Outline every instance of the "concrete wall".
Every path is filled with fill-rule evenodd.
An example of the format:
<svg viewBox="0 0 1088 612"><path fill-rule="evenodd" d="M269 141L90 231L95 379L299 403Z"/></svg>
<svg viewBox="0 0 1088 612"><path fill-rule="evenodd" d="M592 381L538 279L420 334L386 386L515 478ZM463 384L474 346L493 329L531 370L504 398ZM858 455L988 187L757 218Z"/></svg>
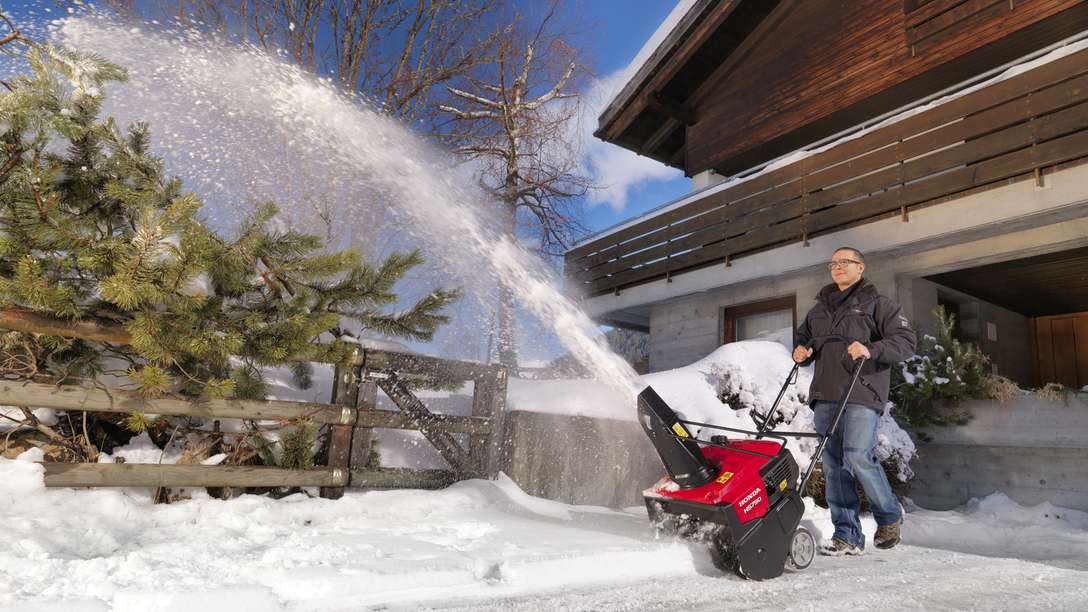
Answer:
<svg viewBox="0 0 1088 612"><path fill-rule="evenodd" d="M653 484L666 473L649 439L636 422L537 413L511 410L505 417L506 434L510 450L504 470L523 490L532 495L574 504L619 507L642 505L641 491Z"/></svg>
<svg viewBox="0 0 1088 612"><path fill-rule="evenodd" d="M975 416L966 426L930 427L922 431L933 440L918 443L919 458L911 464L916 474L910 496L921 506L934 509L948 509L961 505L973 497L981 497L999 490L1021 504L1036 504L1047 501L1059 506L1088 511L1088 414L1088 397L1082 394L1066 403L1045 402L1032 395L1025 395L1006 405L977 401L968 403L964 407Z"/></svg>

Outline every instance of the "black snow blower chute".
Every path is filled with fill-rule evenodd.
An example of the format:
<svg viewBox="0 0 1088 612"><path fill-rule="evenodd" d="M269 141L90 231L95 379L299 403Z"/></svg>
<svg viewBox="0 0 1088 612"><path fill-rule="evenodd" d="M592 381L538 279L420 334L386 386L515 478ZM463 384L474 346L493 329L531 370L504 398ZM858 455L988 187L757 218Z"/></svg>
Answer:
<svg viewBox="0 0 1088 612"><path fill-rule="evenodd" d="M638 395L638 418L661 458L668 475L643 493L650 520L659 534L680 536L707 544L714 565L724 571L731 571L746 579L763 580L780 576L787 565L796 571L810 566L817 548L813 535L800 524L805 509L801 496L831 434L837 428L865 360L856 360L850 384L841 400L829 430L822 433L773 431L775 414L788 387L796 381L799 365L795 364L767 416L757 418L757 429L753 431L682 420L650 386ZM803 475L786 445L787 437L819 439L818 447ZM816 338L809 346L819 351L828 343L846 343L840 335ZM697 438L691 427L722 432L706 440Z"/></svg>

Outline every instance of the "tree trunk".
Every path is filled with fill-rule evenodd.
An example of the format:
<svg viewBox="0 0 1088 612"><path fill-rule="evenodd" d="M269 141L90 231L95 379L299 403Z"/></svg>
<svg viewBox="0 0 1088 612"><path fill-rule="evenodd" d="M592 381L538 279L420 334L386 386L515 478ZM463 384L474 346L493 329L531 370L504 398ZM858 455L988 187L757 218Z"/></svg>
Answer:
<svg viewBox="0 0 1088 612"><path fill-rule="evenodd" d="M515 301L515 288L508 285L504 280L500 279L500 287L497 342L499 363L507 367L511 373L517 372L518 363L516 340ZM511 241L516 241L516 202L513 195L503 197L502 214L503 230Z"/></svg>

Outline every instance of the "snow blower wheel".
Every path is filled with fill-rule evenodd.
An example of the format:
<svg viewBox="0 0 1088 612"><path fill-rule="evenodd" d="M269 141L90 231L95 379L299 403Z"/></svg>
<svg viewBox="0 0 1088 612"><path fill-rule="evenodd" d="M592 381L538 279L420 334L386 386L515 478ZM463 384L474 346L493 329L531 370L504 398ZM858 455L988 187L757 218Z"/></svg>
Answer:
<svg viewBox="0 0 1088 612"><path fill-rule="evenodd" d="M816 550L815 538L806 528L797 528L791 539L789 552L787 560L787 566L794 570L800 571L806 569L812 562L815 556Z"/></svg>
<svg viewBox="0 0 1088 612"><path fill-rule="evenodd" d="M775 414L789 385L795 383L800 365L795 364L767 415L758 419L758 429L752 431L682 420L650 386L638 395L637 408L639 422L660 456L667 475L643 494L650 521L659 537L671 535L705 543L714 566L724 572L733 572L745 579L764 580L780 576L787 565L794 570L803 570L813 562L816 550L815 537L799 525L805 510L802 496L830 435L837 429L849 397L857 383L865 358L856 360L850 384L840 402L830 428L825 432L774 432ZM787 437L818 439L819 443L803 475L786 445ZM842 336L815 337L809 346L817 352L830 343L848 344ZM742 434L733 438L716 434L703 441L688 428Z"/></svg>

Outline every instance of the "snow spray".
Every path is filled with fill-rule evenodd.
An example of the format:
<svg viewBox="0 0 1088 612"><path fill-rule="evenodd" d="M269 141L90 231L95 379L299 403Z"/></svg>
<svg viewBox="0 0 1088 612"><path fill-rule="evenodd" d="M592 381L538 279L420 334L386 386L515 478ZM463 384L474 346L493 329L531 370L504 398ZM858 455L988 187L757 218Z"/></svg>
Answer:
<svg viewBox="0 0 1088 612"><path fill-rule="evenodd" d="M392 223L443 260L444 270L471 290L482 273L515 289L520 305L554 331L560 343L599 380L632 398L640 388L633 368L604 344L597 326L556 287L544 263L506 236L488 227L480 203L488 200L465 173L451 166L446 154L397 121L374 111L364 102L340 90L331 80L321 79L268 52L249 45L228 43L192 30L125 26L99 14L87 13L52 22L52 36L66 47L95 53L130 70L128 82L110 85L105 110L122 122L146 119L151 124L154 150L208 203L209 223L228 224L240 216L246 203L268 198L281 204L289 222L298 226L320 215L320 202L332 202L337 222L328 224L350 239L381 224Z"/></svg>

